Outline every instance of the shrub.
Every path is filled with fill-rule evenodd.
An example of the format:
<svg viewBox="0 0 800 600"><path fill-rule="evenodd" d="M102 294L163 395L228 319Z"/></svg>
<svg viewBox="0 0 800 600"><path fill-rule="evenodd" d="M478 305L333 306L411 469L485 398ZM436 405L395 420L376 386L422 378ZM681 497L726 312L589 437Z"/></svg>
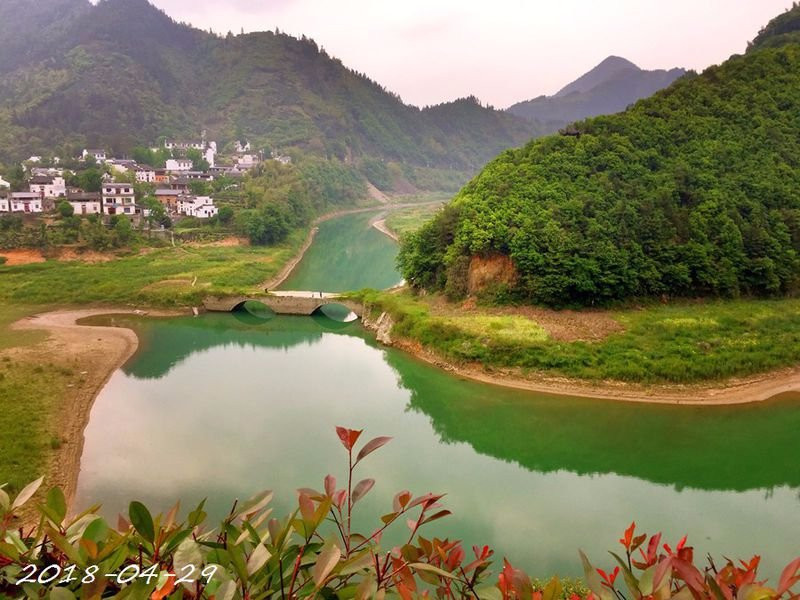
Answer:
<svg viewBox="0 0 800 600"><path fill-rule="evenodd" d="M784 570L774 590L757 581L758 557L736 567L730 560L721 570L712 564L703 574L694 566L692 550L683 539L673 550L659 536L635 535L635 524L623 534L624 558L612 553L619 564L611 573L593 567L582 553L588 589L554 578L544 587L505 560L495 583L488 582L493 551L487 546L473 548L469 559L460 542L419 536L421 528L451 513L439 505L442 496L429 493L415 497L407 490L395 495L391 509L371 533L361 534L351 528L354 507L374 487L373 479L354 480L356 466L391 439L379 436L354 451L362 432L338 427L337 434L348 454L347 482L340 488L332 475L325 477L322 491L298 489L298 507L287 519L270 518L272 493L265 490L241 505L236 502L218 529L207 529L203 501L179 523L177 505L167 514L154 517L142 503L131 502L127 519L121 517L115 530L92 508L73 519L66 519L67 505L61 489L53 488L39 506L40 524L28 531L14 523L19 512L37 492L41 479L24 488L13 502L0 488L0 597L46 597L61 599L116 597L163 599L194 598L347 598L422 597L515 600L622 600L626 597L615 585L621 569L632 599L741 600L798 600L792 589L800 580L800 557ZM395 522L405 521L410 531L407 543L384 552L379 545L384 532Z"/></svg>

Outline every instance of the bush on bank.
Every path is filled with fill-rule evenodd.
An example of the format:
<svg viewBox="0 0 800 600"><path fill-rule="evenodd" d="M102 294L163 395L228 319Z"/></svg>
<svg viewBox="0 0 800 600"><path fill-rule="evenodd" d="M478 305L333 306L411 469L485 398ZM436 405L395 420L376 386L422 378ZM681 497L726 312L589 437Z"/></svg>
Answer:
<svg viewBox="0 0 800 600"><path fill-rule="evenodd" d="M375 438L355 450L362 431L336 428L348 459L347 479L341 487L333 476L326 476L322 490L298 489L298 507L285 519L270 518L272 492L264 491L243 504L236 503L218 528L208 529L203 502L179 522L177 505L167 514L154 517L142 503L131 502L127 518L120 517L115 529L97 514L97 506L69 519L64 494L55 487L39 506L38 525L28 529L17 522L18 512L30 502L42 481L38 480L21 491L13 501L0 488L0 595L12 598L53 598L59 600L82 598L206 598L210 599L303 598L472 598L492 600L627 600L797 600L800 580L800 557L787 566L774 588L757 579L759 557L738 563L728 560L719 565L710 560L703 570L695 565L693 552L684 538L673 548L658 536L637 535L633 523L619 540L624 551L611 554L616 563L613 570L596 569L581 552L587 588L570 586L567 590L557 577L543 586L506 560L496 577L491 574L493 551L487 546L473 547L468 555L460 542L421 536L423 527L451 513L439 504L443 496L430 493L415 497L408 491L399 492L372 532L354 532L350 522L357 503L373 488L374 479L355 480L355 469L362 460L391 440L386 437ZM380 537L392 524L405 522L409 530L408 543L383 551Z"/></svg>

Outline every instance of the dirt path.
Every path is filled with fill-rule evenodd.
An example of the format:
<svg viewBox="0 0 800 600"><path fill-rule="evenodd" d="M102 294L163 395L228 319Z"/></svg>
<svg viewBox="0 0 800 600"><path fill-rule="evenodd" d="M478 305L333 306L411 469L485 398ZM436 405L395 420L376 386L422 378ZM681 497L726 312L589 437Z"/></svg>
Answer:
<svg viewBox="0 0 800 600"><path fill-rule="evenodd" d="M46 478L47 487L59 486L63 489L68 502L72 502L76 489L84 440L84 432L95 399L113 373L133 355L138 347L138 339L133 330L113 327L79 326L76 321L90 316L110 314L136 314L156 316L169 316L183 313L171 312L139 311L132 309L93 308L78 310L60 310L27 317L13 324L11 328L27 330L44 330L49 333L48 340L27 348L20 349L20 353L29 353L38 361L48 361L67 356L76 363L81 371L81 383L70 389L57 416L62 444L52 459Z"/></svg>

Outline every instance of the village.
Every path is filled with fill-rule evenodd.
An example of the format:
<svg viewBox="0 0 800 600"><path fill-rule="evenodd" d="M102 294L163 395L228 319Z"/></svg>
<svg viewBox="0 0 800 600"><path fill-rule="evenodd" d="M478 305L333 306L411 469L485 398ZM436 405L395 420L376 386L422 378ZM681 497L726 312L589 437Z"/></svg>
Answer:
<svg viewBox="0 0 800 600"><path fill-rule="evenodd" d="M68 184L69 178L74 172L60 166L61 160L56 157L48 161L39 156L33 156L21 164L24 175L24 190L12 191L12 183L0 176L0 213L44 214L54 212L65 203L70 204L72 214L79 216L99 215L104 217L125 216L137 224L150 215L153 200L157 201L172 221L187 217L209 219L218 215L219 211L210 193L197 193L210 190L209 184L219 178L237 179L249 172L264 160L263 152L252 153L249 142L235 142L231 164L217 164L217 142L206 141L204 133L199 141L178 141L165 138L159 146L150 148L150 153L167 156L162 167L155 167L127 158L114 158L104 149L84 149L77 159L84 168L96 167L102 170L99 182L81 187ZM291 163L291 157L273 154L270 158L285 164Z"/></svg>

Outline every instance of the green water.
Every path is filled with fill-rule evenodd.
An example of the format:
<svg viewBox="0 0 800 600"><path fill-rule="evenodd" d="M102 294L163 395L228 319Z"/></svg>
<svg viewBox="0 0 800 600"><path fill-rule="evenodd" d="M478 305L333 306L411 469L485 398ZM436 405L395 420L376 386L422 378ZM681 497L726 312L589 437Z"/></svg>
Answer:
<svg viewBox="0 0 800 600"><path fill-rule="evenodd" d="M402 278L395 266L397 247L394 241L370 225L377 213L369 212L343 216L321 223L313 244L290 276L279 288L285 290L300 290L340 292L370 287L381 289L392 287L400 282Z"/></svg>
<svg viewBox="0 0 800 600"><path fill-rule="evenodd" d="M607 553L633 518L646 531L662 530L673 544L686 532L699 552L742 557L761 552L766 574L774 578L783 564L800 553L800 398L789 397L756 406L695 408L619 403L539 395L463 381L398 351L381 347L357 324L343 324L323 316L258 318L246 313L165 319L107 318L114 324L136 327L142 342L138 354L113 377L95 402L86 435L77 499L78 506L101 501L110 518L123 511L132 497L164 510L180 497L185 507L207 496L213 518L224 516L232 499L266 488L276 490L276 512L288 512L298 487L321 487L325 473L345 474L345 457L333 428L340 425L366 429L366 435L392 435L396 440L366 461L360 476L377 478L376 487L359 506L358 524L369 530L388 509L397 490L446 492L445 503L455 514L432 525L429 533L491 546L534 574L580 575L577 548L583 548L600 564L610 564ZM334 256L340 240L320 236L321 251L307 256ZM362 231L368 219L360 214L349 224L332 224L343 232ZM357 286L375 284L364 269Z"/></svg>

